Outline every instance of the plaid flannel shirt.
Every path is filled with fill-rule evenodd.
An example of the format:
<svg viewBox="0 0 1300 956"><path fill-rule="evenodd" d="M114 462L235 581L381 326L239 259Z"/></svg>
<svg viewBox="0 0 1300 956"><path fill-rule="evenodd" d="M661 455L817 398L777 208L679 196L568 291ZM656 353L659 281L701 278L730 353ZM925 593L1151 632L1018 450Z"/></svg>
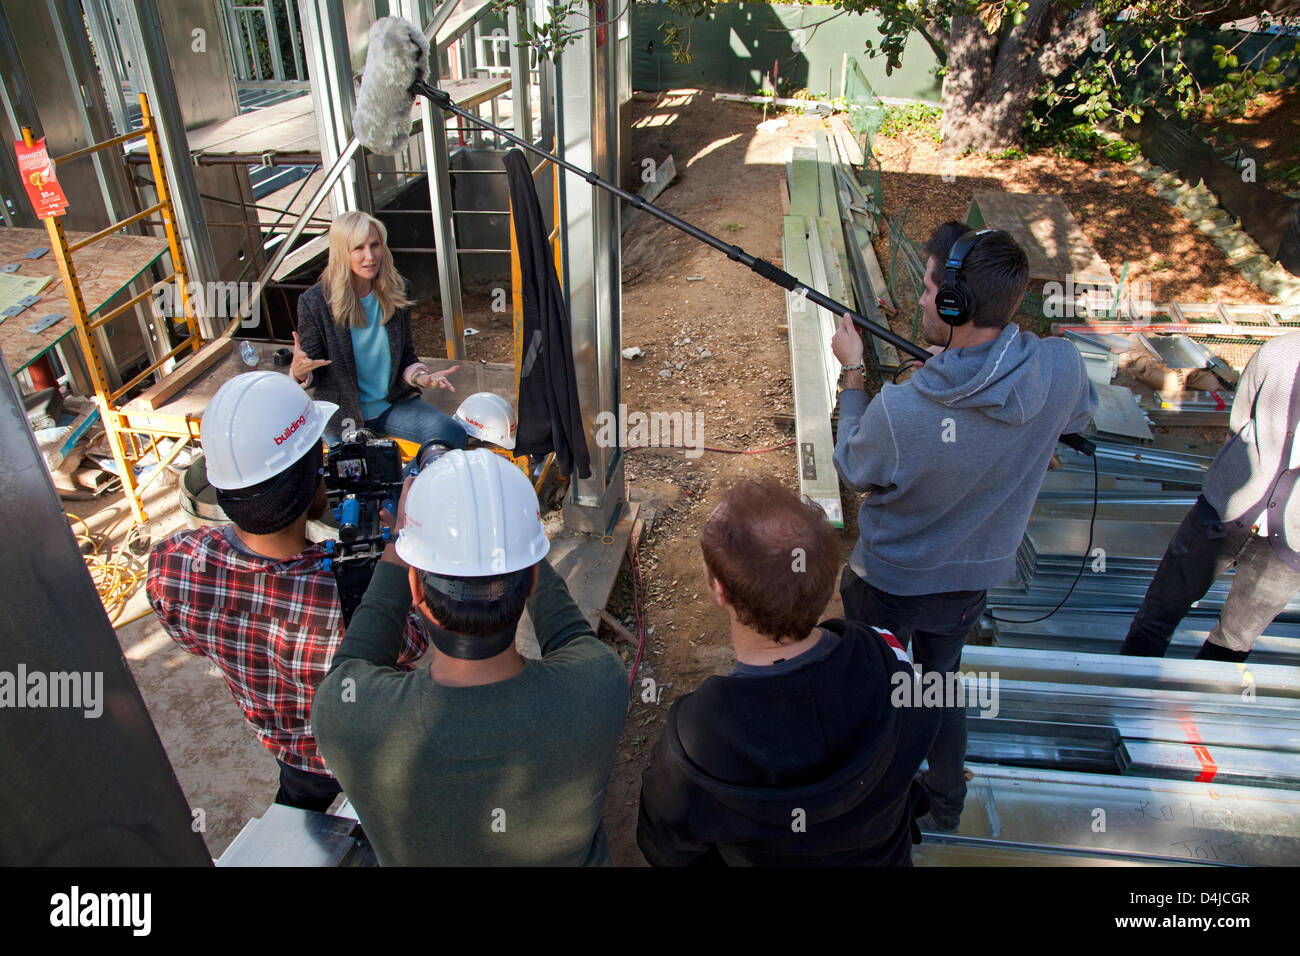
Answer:
<svg viewBox="0 0 1300 956"><path fill-rule="evenodd" d="M177 533L156 545L149 558L147 596L165 630L185 651L211 659L217 665L247 720L265 746L289 766L319 774L329 774L311 731L310 717L313 692L327 673L344 631L335 577L324 568L325 548L318 543L286 560L250 557L230 545L221 526ZM427 649L428 638L413 612L408 617L398 667L408 671Z"/></svg>

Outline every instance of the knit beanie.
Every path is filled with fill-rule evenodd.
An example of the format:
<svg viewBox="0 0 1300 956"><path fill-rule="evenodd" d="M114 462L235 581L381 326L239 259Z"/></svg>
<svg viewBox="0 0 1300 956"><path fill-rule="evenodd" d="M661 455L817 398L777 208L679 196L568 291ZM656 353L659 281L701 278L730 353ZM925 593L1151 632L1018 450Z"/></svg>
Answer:
<svg viewBox="0 0 1300 956"><path fill-rule="evenodd" d="M272 534L289 526L309 508L321 479L323 463L322 445L317 441L303 457L272 478L253 486L228 491L216 488L217 502L238 528L251 534Z"/></svg>

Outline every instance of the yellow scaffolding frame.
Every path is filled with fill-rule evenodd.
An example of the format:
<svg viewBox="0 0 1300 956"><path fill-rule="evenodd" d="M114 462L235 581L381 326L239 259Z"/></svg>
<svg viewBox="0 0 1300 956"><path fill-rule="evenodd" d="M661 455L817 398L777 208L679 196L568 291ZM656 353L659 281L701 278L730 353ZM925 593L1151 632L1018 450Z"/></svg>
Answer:
<svg viewBox="0 0 1300 956"><path fill-rule="evenodd" d="M188 277L176 227L170 192L160 151L157 128L144 92L138 95L142 114L140 128L53 159L55 166L144 137L147 144L158 202L75 243L68 243L59 215L44 219L76 327L78 340L87 365L101 418L123 488L137 523L148 521L143 506L143 492L190 441L198 439L198 421L186 417L174 423L165 415L150 416L154 421L140 421L117 405L120 398L188 349L196 353L205 343L188 301ZM156 285L91 321L71 254L157 213L162 220L174 269ZM188 333L184 340L120 387L112 390L92 332L143 302L161 284L175 281ZM135 465L152 453L158 461L155 472L142 482L136 482ZM166 454L159 453L158 441L165 436L179 439ZM32 129L21 128L26 145L34 145Z"/></svg>

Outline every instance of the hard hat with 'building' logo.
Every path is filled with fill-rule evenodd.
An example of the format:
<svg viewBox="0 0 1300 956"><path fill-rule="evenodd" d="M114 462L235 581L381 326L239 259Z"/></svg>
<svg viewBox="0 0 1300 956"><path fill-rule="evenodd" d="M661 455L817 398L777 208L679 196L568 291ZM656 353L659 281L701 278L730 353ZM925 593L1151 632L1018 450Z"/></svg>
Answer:
<svg viewBox="0 0 1300 956"><path fill-rule="evenodd" d="M515 410L505 398L492 392L480 392L468 396L457 409L455 416L470 437L510 450L514 450L517 421Z"/></svg>
<svg viewBox="0 0 1300 956"><path fill-rule="evenodd" d="M300 459L320 440L328 421L338 409L336 404L314 401L289 375L268 371L256 371L238 375L222 385L203 413L200 430L208 481L213 487L224 490L246 488L272 478Z"/></svg>
<svg viewBox="0 0 1300 956"><path fill-rule="evenodd" d="M396 545L397 554L409 565L436 574L460 577L498 576L533 566L549 552L549 543L541 519L537 496L529 480L519 468L486 448L449 451L416 477L407 493L403 523Z"/></svg>

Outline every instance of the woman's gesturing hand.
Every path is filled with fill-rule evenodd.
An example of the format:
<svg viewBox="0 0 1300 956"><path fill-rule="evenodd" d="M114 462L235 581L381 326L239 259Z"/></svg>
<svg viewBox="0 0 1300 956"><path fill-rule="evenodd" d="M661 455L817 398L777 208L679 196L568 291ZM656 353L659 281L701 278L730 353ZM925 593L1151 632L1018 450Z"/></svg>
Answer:
<svg viewBox="0 0 1300 956"><path fill-rule="evenodd" d="M454 392L455 388L448 382L450 375L459 369L459 365L457 365L436 373L426 371L419 373L412 378L413 384L423 388L444 388Z"/></svg>
<svg viewBox="0 0 1300 956"><path fill-rule="evenodd" d="M331 364L330 360L323 359L319 360L312 359L302 350L298 334L294 331L293 336L294 341L290 370L292 376L298 384L302 385L307 382L311 374L316 368Z"/></svg>

